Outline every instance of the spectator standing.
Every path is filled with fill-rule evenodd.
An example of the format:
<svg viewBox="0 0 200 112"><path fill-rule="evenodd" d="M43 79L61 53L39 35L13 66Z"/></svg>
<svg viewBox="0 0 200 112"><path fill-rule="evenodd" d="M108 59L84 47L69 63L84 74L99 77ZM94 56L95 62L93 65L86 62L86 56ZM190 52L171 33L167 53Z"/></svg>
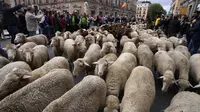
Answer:
<svg viewBox="0 0 200 112"><path fill-rule="evenodd" d="M72 32L76 31L77 29L78 31L79 26L78 28L79 21L78 14L77 16L77 11L74 11L72 15L71 21L72 25L71 28L72 26Z"/></svg>
<svg viewBox="0 0 200 112"><path fill-rule="evenodd" d="M189 29L190 29L190 25L188 17L185 15L181 17L180 28L180 33L179 37L183 37L183 35L188 35Z"/></svg>
<svg viewBox="0 0 200 112"><path fill-rule="evenodd" d="M171 20L169 24L168 35L169 37L174 36L176 37L180 30L180 21L178 20L178 16L174 16L173 20Z"/></svg>
<svg viewBox="0 0 200 112"><path fill-rule="evenodd" d="M82 17L80 18L80 22L81 28L86 29L87 29L87 24L88 18L87 20L87 15L84 13Z"/></svg>
<svg viewBox="0 0 200 112"><path fill-rule="evenodd" d="M161 16L159 14L156 19L154 30L157 30L160 24L161 18Z"/></svg>
<svg viewBox="0 0 200 112"><path fill-rule="evenodd" d="M194 19L192 23L194 24L192 28L191 27L190 32L192 32L190 44L191 48L190 51L191 55L196 54L197 53L200 46L200 12L197 12L198 15L196 19Z"/></svg>
<svg viewBox="0 0 200 112"><path fill-rule="evenodd" d="M62 31L60 29L60 21L58 15L58 13L55 13L54 16L54 25L55 23L54 28L54 32L58 31Z"/></svg>
<svg viewBox="0 0 200 112"><path fill-rule="evenodd" d="M11 41L11 43L15 44L14 43L15 36L18 32L19 34L18 25L18 20L16 16L15 17L14 12L18 11L20 9L24 6L24 3L20 4L22 5L18 5L16 6L11 8L11 5L6 3L3 3L2 6L2 11L4 19L3 20L3 24L7 29L12 38Z"/></svg>
<svg viewBox="0 0 200 112"><path fill-rule="evenodd" d="M61 32L65 32L66 28L65 30L66 26L66 21L64 15L61 15L60 18L60 22Z"/></svg>
<svg viewBox="0 0 200 112"><path fill-rule="evenodd" d="M40 21L42 19L43 15L44 14L38 15L34 15L34 8L30 6L27 8L27 11L25 15L26 22L27 26L27 29L29 33L29 36L33 36L36 35L36 32L38 28L38 21Z"/></svg>
<svg viewBox="0 0 200 112"><path fill-rule="evenodd" d="M19 32L21 32L28 35L28 32L26 26L25 13L26 13L24 9L23 11L22 9L18 11L17 12L19 23Z"/></svg>

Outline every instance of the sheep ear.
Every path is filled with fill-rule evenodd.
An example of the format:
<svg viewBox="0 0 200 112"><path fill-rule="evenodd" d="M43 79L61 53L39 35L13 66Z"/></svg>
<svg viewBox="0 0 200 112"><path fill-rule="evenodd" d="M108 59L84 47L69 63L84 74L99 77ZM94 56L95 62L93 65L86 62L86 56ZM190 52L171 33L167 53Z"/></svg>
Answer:
<svg viewBox="0 0 200 112"><path fill-rule="evenodd" d="M97 65L99 63L97 62L93 62L94 65Z"/></svg>
<svg viewBox="0 0 200 112"><path fill-rule="evenodd" d="M172 82L178 86L180 85L178 84L179 80L175 80L175 81Z"/></svg>
<svg viewBox="0 0 200 112"><path fill-rule="evenodd" d="M113 61L108 61L108 64L113 64L115 62Z"/></svg>
<svg viewBox="0 0 200 112"><path fill-rule="evenodd" d="M87 65L85 66L91 67L89 64L84 61L83 60L84 65Z"/></svg>
<svg viewBox="0 0 200 112"><path fill-rule="evenodd" d="M194 87L193 85L189 83L189 87L195 88Z"/></svg>
<svg viewBox="0 0 200 112"><path fill-rule="evenodd" d="M166 77L162 76L157 79L164 79Z"/></svg>
<svg viewBox="0 0 200 112"><path fill-rule="evenodd" d="M16 48L18 48L22 45L20 44L18 44L17 43Z"/></svg>
<svg viewBox="0 0 200 112"><path fill-rule="evenodd" d="M29 75L25 75L21 78L24 79L29 79L33 77Z"/></svg>

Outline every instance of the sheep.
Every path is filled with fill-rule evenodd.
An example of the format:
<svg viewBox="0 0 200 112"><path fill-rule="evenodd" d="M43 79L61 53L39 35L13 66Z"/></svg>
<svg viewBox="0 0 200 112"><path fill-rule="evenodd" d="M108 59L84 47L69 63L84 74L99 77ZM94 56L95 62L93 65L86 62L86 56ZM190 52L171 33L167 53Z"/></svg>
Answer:
<svg viewBox="0 0 200 112"><path fill-rule="evenodd" d="M200 54L195 54L191 56L190 59L190 70L191 74L190 72L192 79L193 77L193 79L195 83L199 83L199 84L194 87L195 88L199 88L200 87L200 69L199 68L200 64L200 60L199 62L200 58Z"/></svg>
<svg viewBox="0 0 200 112"><path fill-rule="evenodd" d="M90 34L89 33L86 37L85 35L85 43L87 48L89 48L90 45L94 43L95 43L95 37Z"/></svg>
<svg viewBox="0 0 200 112"><path fill-rule="evenodd" d="M101 57L101 49L99 45L97 44L91 44L88 50L83 58L80 58L75 61L74 64L73 76L75 76L75 77L79 75L81 72L86 71L84 70L88 67L91 67L93 62L94 62L98 61Z"/></svg>
<svg viewBox="0 0 200 112"><path fill-rule="evenodd" d="M14 68L11 72L6 75L4 80L0 86L0 100L1 100L10 94L14 92L23 87L29 83L30 83L31 73L30 71L24 69Z"/></svg>
<svg viewBox="0 0 200 112"><path fill-rule="evenodd" d="M101 50L102 55L106 55L107 54L112 53L116 54L117 52L116 47L115 49L114 43L110 42L104 42Z"/></svg>
<svg viewBox="0 0 200 112"><path fill-rule="evenodd" d="M77 57L82 58L83 57L87 50L87 48L85 44L85 40L83 36L79 35L78 35L75 40L75 44L74 45L77 51Z"/></svg>
<svg viewBox="0 0 200 112"><path fill-rule="evenodd" d="M126 36L122 36L121 40L120 41L120 45L123 49L125 43L128 42L132 42L136 44L137 44L138 38L134 38L130 39Z"/></svg>
<svg viewBox="0 0 200 112"><path fill-rule="evenodd" d="M48 40L46 36L41 34L39 35L32 36L27 38L26 37L23 33L20 33L16 34L14 42L17 43L23 44L27 42L33 42L37 44L38 45L45 45L45 47L48 43Z"/></svg>
<svg viewBox="0 0 200 112"><path fill-rule="evenodd" d="M6 58L2 56L0 56L0 68L1 68L8 64L9 63L11 62Z"/></svg>
<svg viewBox="0 0 200 112"><path fill-rule="evenodd" d="M64 34L64 40L69 39L73 39L71 35L72 35L70 31L66 31Z"/></svg>
<svg viewBox="0 0 200 112"><path fill-rule="evenodd" d="M162 91L165 92L168 90L169 86L175 83L176 82L174 76L174 75L176 68L174 60L170 57L166 51L158 51L154 56L154 61L155 67L157 71L157 73L158 73L163 76L160 77L160 79L163 79L163 84Z"/></svg>
<svg viewBox="0 0 200 112"><path fill-rule="evenodd" d="M98 33L95 35L96 39L96 44L99 44L101 47L103 43L103 38L106 38L105 35L101 34L102 33Z"/></svg>
<svg viewBox="0 0 200 112"><path fill-rule="evenodd" d="M174 50L173 43L171 43L166 37L162 37L160 38L166 45L166 51L173 51Z"/></svg>
<svg viewBox="0 0 200 112"><path fill-rule="evenodd" d="M189 82L189 69L190 69L189 65L189 61L186 56L184 56L181 52L177 51L173 50L175 51L170 51L168 52L169 56L173 59L176 65L176 71L180 72L177 74L179 74L179 78L177 82L180 87L179 91L182 91L186 89L184 88L188 88L191 84Z"/></svg>
<svg viewBox="0 0 200 112"><path fill-rule="evenodd" d="M107 98L106 105L108 106L104 108L104 112L118 112L119 108L120 110L119 100L116 96L112 95L109 95Z"/></svg>
<svg viewBox="0 0 200 112"><path fill-rule="evenodd" d="M176 37L171 37L170 36L169 41L173 43L174 48L175 48L179 45L187 45L187 41L183 38L180 39Z"/></svg>
<svg viewBox="0 0 200 112"><path fill-rule="evenodd" d="M175 50L180 52L185 55L189 60L191 56L191 55L187 47L182 45L178 45L175 49Z"/></svg>
<svg viewBox="0 0 200 112"><path fill-rule="evenodd" d="M76 49L76 45L74 40L72 39L67 39L66 41L65 39L63 50L63 55L67 57L66 58L70 61L68 62L73 62L76 58L77 57L76 52L77 52Z"/></svg>
<svg viewBox="0 0 200 112"><path fill-rule="evenodd" d="M62 32L58 31L56 31L55 34L56 38L58 36L62 36Z"/></svg>
<svg viewBox="0 0 200 112"><path fill-rule="evenodd" d="M25 58L24 58L22 50L17 49L17 46L13 44L7 44L5 48L4 48L8 56L8 58L11 62L14 61L25 61Z"/></svg>
<svg viewBox="0 0 200 112"><path fill-rule="evenodd" d="M32 70L32 75L37 78L40 77L44 76L46 74L50 71L54 69L69 69L69 63L67 59L63 57L55 57L53 58L47 62L42 66L40 68L36 69L33 71Z"/></svg>
<svg viewBox="0 0 200 112"><path fill-rule="evenodd" d="M127 52L131 53L136 56L137 56L137 49L136 45L132 42L126 42L124 45L122 52L123 53Z"/></svg>
<svg viewBox="0 0 200 112"><path fill-rule="evenodd" d="M74 85L74 83L72 75L69 70L63 69L57 69L50 71L48 74L41 78L29 84L23 88L7 97L3 99L0 103L0 111L7 112L13 111L18 112L40 112L50 103L61 96L66 92L71 89Z"/></svg>
<svg viewBox="0 0 200 112"><path fill-rule="evenodd" d="M24 44L18 48L18 49L22 51L27 48L35 48L33 47L37 46L37 44L33 42L28 42Z"/></svg>
<svg viewBox="0 0 200 112"><path fill-rule="evenodd" d="M108 69L111 65L111 64L115 63L113 62L117 60L117 58L116 54L111 53L104 56L104 57L100 59L96 62L92 63L96 65L95 70L95 75L102 77L105 75L108 70Z"/></svg>
<svg viewBox="0 0 200 112"><path fill-rule="evenodd" d="M40 67L46 62L50 59L49 56L48 52L48 48L46 46L42 45L38 45L32 49L30 47L29 49L25 49L23 52L26 62L30 65L33 70Z"/></svg>
<svg viewBox="0 0 200 112"><path fill-rule="evenodd" d="M197 94L193 92L180 92L174 96L171 102L169 107L168 108L163 111L165 112L199 112L200 110L200 96Z"/></svg>
<svg viewBox="0 0 200 112"><path fill-rule="evenodd" d="M103 38L103 43L106 42L113 42L115 47L117 46L117 41L113 35L112 34L108 34L106 38Z"/></svg>
<svg viewBox="0 0 200 112"><path fill-rule="evenodd" d="M105 102L106 94L106 85L103 79L100 78L96 76L90 76L92 75L84 77L84 78L81 82L76 85L70 90L64 94L64 95L50 103L43 111L44 112L97 112L99 108L104 106Z"/></svg>
<svg viewBox="0 0 200 112"><path fill-rule="evenodd" d="M2 84L5 79L5 76L9 73L15 68L19 68L24 69L30 71L32 71L28 64L24 62L20 61L16 62L13 62L6 65L4 67L0 69L0 86Z"/></svg>
<svg viewBox="0 0 200 112"><path fill-rule="evenodd" d="M112 105L111 102L108 102L111 100L109 96L112 95L118 99L118 98L120 91L124 89L125 85L126 82L132 71L135 66L136 68L137 62L136 58L133 54L129 53L122 53L119 57L110 67L107 74L106 75L107 92L107 110L111 110L115 108L110 109L108 105ZM117 104L115 105L120 105L118 104ZM115 109L117 109L116 107Z"/></svg>
<svg viewBox="0 0 200 112"><path fill-rule="evenodd" d="M126 83L124 92L124 96L120 105L120 111L123 112L150 112L150 109L154 101L156 93L155 87L155 83L153 74L150 69L147 68L142 66L137 66L139 67L134 68L131 74Z"/></svg>
<svg viewBox="0 0 200 112"><path fill-rule="evenodd" d="M55 37L53 37L51 42L50 45L52 48L54 52L54 55L57 56L62 56L63 52L64 41L63 37L57 36Z"/></svg>
<svg viewBox="0 0 200 112"><path fill-rule="evenodd" d="M137 51L137 56L139 65L144 66L150 69L151 70L153 70L154 63L153 58L154 60L154 55L152 51L151 50L148 45L144 44L140 44Z"/></svg>

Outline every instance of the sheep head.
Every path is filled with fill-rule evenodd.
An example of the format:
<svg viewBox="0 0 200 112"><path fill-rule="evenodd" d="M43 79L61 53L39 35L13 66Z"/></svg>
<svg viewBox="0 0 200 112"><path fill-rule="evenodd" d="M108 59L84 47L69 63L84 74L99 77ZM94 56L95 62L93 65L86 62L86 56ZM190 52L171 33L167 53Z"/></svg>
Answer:
<svg viewBox="0 0 200 112"><path fill-rule="evenodd" d="M106 100L107 108L106 106L107 110L113 111L119 110L120 108L119 100L118 97L117 97L113 95L108 95L110 96L107 96ZM110 111L108 111L108 112L109 112Z"/></svg>
<svg viewBox="0 0 200 112"><path fill-rule="evenodd" d="M8 44L7 46L6 44L5 51L7 52L8 58L10 61L14 61L16 57L17 53L17 49L18 50L16 45L12 44Z"/></svg>
<svg viewBox="0 0 200 112"><path fill-rule="evenodd" d="M6 75L5 79L1 85L0 86L0 100L7 96L8 95L12 93L21 88L29 83L31 78L32 78L31 72L28 71L24 69L15 68L7 75Z"/></svg>
<svg viewBox="0 0 200 112"><path fill-rule="evenodd" d="M31 48L26 48L23 50L23 54L27 63L31 63L33 60L34 54L34 50Z"/></svg>
<svg viewBox="0 0 200 112"><path fill-rule="evenodd" d="M26 42L26 37L23 33L19 33L17 34L16 34L14 42L17 44L22 43L22 44Z"/></svg>
<svg viewBox="0 0 200 112"><path fill-rule="evenodd" d="M84 71L86 67L90 67L90 65L81 58L77 59L73 64L74 64L73 76L75 76L75 77L79 75L80 73Z"/></svg>
<svg viewBox="0 0 200 112"><path fill-rule="evenodd" d="M51 42L50 45L52 47L60 47L60 39L57 37L53 37Z"/></svg>
<svg viewBox="0 0 200 112"><path fill-rule="evenodd" d="M187 88L190 87L194 88L193 87L188 80L182 79L180 79L176 81L177 83L180 87L179 92L183 91Z"/></svg>
<svg viewBox="0 0 200 112"><path fill-rule="evenodd" d="M163 83L162 92L167 92L168 88L173 84L176 83L175 78L174 80L174 75L172 71L166 71L164 74L164 76L161 76L160 79L163 79Z"/></svg>

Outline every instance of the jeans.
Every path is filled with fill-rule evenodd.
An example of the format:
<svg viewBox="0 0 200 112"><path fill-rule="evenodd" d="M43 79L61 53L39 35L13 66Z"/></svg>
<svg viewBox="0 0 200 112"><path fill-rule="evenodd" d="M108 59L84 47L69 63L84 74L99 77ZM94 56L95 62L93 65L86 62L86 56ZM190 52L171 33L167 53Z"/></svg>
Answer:
<svg viewBox="0 0 200 112"><path fill-rule="evenodd" d="M18 32L19 33L18 27L16 26L8 26L8 28L7 29L12 38L11 39L11 43L14 44L15 36Z"/></svg>
<svg viewBox="0 0 200 112"><path fill-rule="evenodd" d="M29 36L33 36L36 35L36 31L29 31Z"/></svg>
<svg viewBox="0 0 200 112"><path fill-rule="evenodd" d="M198 40L191 40L192 42L192 48L190 52L191 54L192 55L197 53L200 46L200 40L196 41Z"/></svg>

